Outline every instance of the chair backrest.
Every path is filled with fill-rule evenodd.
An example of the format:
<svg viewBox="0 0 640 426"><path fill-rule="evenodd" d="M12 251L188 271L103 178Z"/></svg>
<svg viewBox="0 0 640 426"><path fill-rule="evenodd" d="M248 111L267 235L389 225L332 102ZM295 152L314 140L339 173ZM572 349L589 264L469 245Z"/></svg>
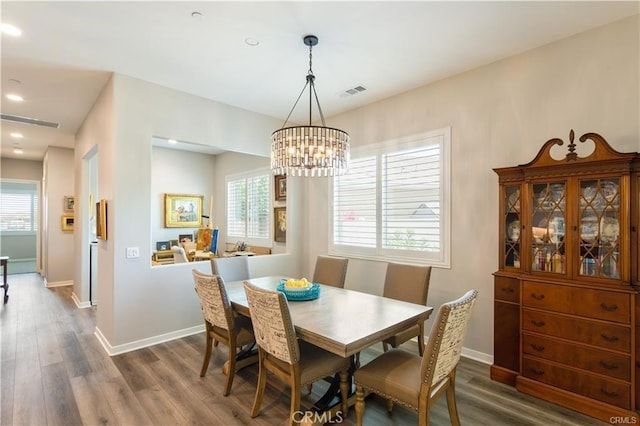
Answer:
<svg viewBox="0 0 640 426"><path fill-rule="evenodd" d="M431 266L418 266L392 263L388 263L384 285L383 296L408 302L424 305L427 301L431 271Z"/></svg>
<svg viewBox="0 0 640 426"><path fill-rule="evenodd" d="M318 256L316 262L315 269L312 281L323 284L335 287L344 288L346 274L348 262L348 258L343 258L324 256Z"/></svg>
<svg viewBox="0 0 640 426"><path fill-rule="evenodd" d="M192 241L186 242L186 241L181 243L186 253L195 252L196 250L196 246L197 246L195 242L190 242Z"/></svg>
<svg viewBox="0 0 640 426"><path fill-rule="evenodd" d="M283 293L275 291L266 290L245 282L244 287L248 303L256 341L260 348L278 359L290 364L296 364L300 358L299 347L286 299Z"/></svg>
<svg viewBox="0 0 640 426"><path fill-rule="evenodd" d="M440 308L431 330L421 365L421 374L424 384L430 387L436 384L450 373L456 366L460 358L463 342L466 334L468 322L477 296L477 290L471 290L458 299L444 304Z"/></svg>
<svg viewBox="0 0 640 426"><path fill-rule="evenodd" d="M174 259L174 263L187 263L188 261L185 251L182 247L176 246L172 246L171 251L172 249Z"/></svg>
<svg viewBox="0 0 640 426"><path fill-rule="evenodd" d="M250 279L248 261L247 256L236 256L234 257L211 258L212 274L222 276L226 282L239 281Z"/></svg>
<svg viewBox="0 0 640 426"><path fill-rule="evenodd" d="M233 330L235 323L233 309L228 298L223 279L219 276L206 274L194 269L192 270L195 286L195 290L199 298L204 318L212 325L227 330Z"/></svg>

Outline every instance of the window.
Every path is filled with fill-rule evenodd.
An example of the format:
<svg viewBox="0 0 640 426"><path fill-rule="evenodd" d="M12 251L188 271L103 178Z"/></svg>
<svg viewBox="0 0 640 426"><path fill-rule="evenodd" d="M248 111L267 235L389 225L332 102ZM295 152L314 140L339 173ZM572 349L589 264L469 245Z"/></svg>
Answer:
<svg viewBox="0 0 640 426"><path fill-rule="evenodd" d="M337 255L384 260L409 261L445 267L450 267L450 245L449 179L450 163L449 155L450 127L435 131L359 149L353 151L348 173L333 179L332 225L330 231L330 252Z"/></svg>
<svg viewBox="0 0 640 426"><path fill-rule="evenodd" d="M37 188L36 183L22 182L11 182L3 181L0 188L0 230L4 233L35 233L37 229L38 199Z"/></svg>
<svg viewBox="0 0 640 426"><path fill-rule="evenodd" d="M227 177L227 241L240 240L258 245L270 244L270 175L268 171L257 171L238 175Z"/></svg>

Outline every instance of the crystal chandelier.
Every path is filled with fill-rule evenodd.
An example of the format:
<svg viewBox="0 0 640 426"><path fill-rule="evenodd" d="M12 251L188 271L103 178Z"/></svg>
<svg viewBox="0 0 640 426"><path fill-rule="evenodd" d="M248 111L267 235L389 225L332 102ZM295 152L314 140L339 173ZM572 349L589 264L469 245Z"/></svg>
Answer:
<svg viewBox="0 0 640 426"><path fill-rule="evenodd" d="M271 140L271 171L277 175L304 176L327 176L342 175L347 171L349 160L349 135L342 130L326 127L324 117L318 99L314 83L315 77L312 70L312 47L318 44L318 38L313 35L308 35L303 38L305 46L309 46L309 67L305 85L281 128L272 133ZM307 87L309 87L309 125L285 127L292 113ZM312 102L314 96L321 119L322 126L311 126L312 114Z"/></svg>

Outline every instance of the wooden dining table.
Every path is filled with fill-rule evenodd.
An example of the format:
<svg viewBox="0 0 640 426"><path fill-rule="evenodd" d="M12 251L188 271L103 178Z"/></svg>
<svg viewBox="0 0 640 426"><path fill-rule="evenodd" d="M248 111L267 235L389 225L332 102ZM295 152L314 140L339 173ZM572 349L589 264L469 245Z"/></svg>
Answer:
<svg viewBox="0 0 640 426"><path fill-rule="evenodd" d="M432 307L411 303L346 289L320 285L320 295L317 299L308 301L288 301L289 308L297 336L305 341L342 357L349 357L376 343L381 342L417 322L427 320L433 311ZM242 281L234 281L225 285L231 304L238 313L249 316L249 309ZM281 276L268 276L246 280L252 284L262 288L275 291L281 279L287 279Z"/></svg>

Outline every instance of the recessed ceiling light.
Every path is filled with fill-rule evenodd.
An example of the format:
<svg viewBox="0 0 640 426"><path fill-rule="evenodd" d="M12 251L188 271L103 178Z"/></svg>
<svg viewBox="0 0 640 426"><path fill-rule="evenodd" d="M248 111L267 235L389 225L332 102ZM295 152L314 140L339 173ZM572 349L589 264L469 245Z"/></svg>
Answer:
<svg viewBox="0 0 640 426"><path fill-rule="evenodd" d="M8 35L16 37L21 36L22 32L20 29L12 25L4 23L3 23L1 24L0 25L0 32L1 32Z"/></svg>
<svg viewBox="0 0 640 426"><path fill-rule="evenodd" d="M10 133L10 137L11 136L14 138L23 138L23 134L17 132L14 132Z"/></svg>
<svg viewBox="0 0 640 426"><path fill-rule="evenodd" d="M255 46L259 45L260 41L256 39L251 37L249 37L245 39L245 43L250 46Z"/></svg>
<svg viewBox="0 0 640 426"><path fill-rule="evenodd" d="M14 148L13 151L13 153L18 154L22 154L24 153L23 149L19 148Z"/></svg>
<svg viewBox="0 0 640 426"><path fill-rule="evenodd" d="M171 144L177 144L177 140L173 139L168 139L168 143Z"/></svg>
<svg viewBox="0 0 640 426"><path fill-rule="evenodd" d="M8 94L7 93L6 98L12 101L20 102L24 101L24 98L21 96L17 94Z"/></svg>

